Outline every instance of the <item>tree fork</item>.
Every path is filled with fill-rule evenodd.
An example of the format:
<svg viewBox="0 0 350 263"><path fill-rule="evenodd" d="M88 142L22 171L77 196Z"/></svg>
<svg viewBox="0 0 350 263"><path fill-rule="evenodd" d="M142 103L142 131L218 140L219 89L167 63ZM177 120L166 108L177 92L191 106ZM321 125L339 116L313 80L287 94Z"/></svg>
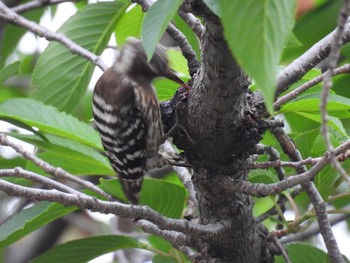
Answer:
<svg viewBox="0 0 350 263"><path fill-rule="evenodd" d="M223 188L217 180L222 176L228 176L236 180L247 180L247 170L234 170L235 164L244 162L249 156L250 151L260 140L262 134L268 125L261 119L264 113L263 103L260 96L248 90L249 82L247 77L232 56L224 39L222 27L218 18L207 10L204 17L206 25L202 40L202 62L201 67L192 81L192 90L186 102L180 99L181 91L177 92L172 100L161 104L165 133L177 120L186 130L186 134L182 129L178 129L172 134L175 144L186 152L186 156L194 168L193 182L196 190L200 214L200 223L207 224L219 221L229 221L227 232L200 242L193 240L193 246L200 251L205 253L211 258L217 259L221 262L272 262L273 256L269 249L272 244L268 241L266 229L261 225L255 223L252 213L253 202L250 196L237 192L230 195L223 194Z"/></svg>

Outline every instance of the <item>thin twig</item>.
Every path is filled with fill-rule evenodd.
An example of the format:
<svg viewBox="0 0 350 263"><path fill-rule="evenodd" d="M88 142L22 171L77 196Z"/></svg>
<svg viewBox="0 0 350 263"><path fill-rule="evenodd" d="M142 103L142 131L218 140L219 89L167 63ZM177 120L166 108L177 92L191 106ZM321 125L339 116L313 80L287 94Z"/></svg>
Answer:
<svg viewBox="0 0 350 263"><path fill-rule="evenodd" d="M159 229L156 225L148 221L144 220L140 220L136 221L136 223L137 227L138 225L143 230L148 233L162 237L171 243L174 247L178 248L187 244L186 236L184 234L173 231L163 230Z"/></svg>
<svg viewBox="0 0 350 263"><path fill-rule="evenodd" d="M58 178L62 178L74 182L103 196L109 200L114 198L99 188L89 181L83 180L71 174L60 168L55 167L39 158L33 154L27 151L20 145L14 143L7 139L6 135L0 133L0 144L6 146L10 147L20 154L26 159L33 162L35 164L46 172Z"/></svg>
<svg viewBox="0 0 350 263"><path fill-rule="evenodd" d="M334 41L334 37L336 33L336 29L329 34L314 45L302 55L296 59L290 64L278 73L277 77L276 92L276 97L283 92L288 89L290 85L294 83L301 78L310 70L323 60L329 55L331 43ZM346 24L344 30L343 35L342 35L344 43L350 41L350 22Z"/></svg>
<svg viewBox="0 0 350 263"><path fill-rule="evenodd" d="M195 192L193 183L191 179L191 175L188 169L184 167L177 166L173 166L174 171L176 172L179 178L185 187L188 191L189 195L189 199L196 205L196 208L198 206L198 202L196 198L196 192ZM175 152L174 148L173 147L170 143L171 142L166 141L163 145L164 150L171 153Z"/></svg>
<svg viewBox="0 0 350 263"><path fill-rule="evenodd" d="M223 176L218 175L218 180L224 191L232 193L233 192L240 192L249 195L257 196L258 197L262 197L274 194L280 193L285 190L296 186L300 184L304 184L308 182L314 178L326 165L330 163L327 152L323 157L311 168L307 171L303 172L297 175L293 175L279 182L270 184L255 183L251 183L244 181L238 180L234 180L230 178ZM338 155L350 149L350 139L334 149L337 156Z"/></svg>
<svg viewBox="0 0 350 263"><path fill-rule="evenodd" d="M269 238L276 246L280 251L286 263L292 263L292 261L290 259L286 250L281 243L280 240L278 240L277 236L272 232L271 231Z"/></svg>
<svg viewBox="0 0 350 263"><path fill-rule="evenodd" d="M292 196L288 193L285 194L285 195L289 202L290 206L291 206L293 211L294 211L295 216L295 220L299 219L300 217L300 212L298 206Z"/></svg>
<svg viewBox="0 0 350 263"><path fill-rule="evenodd" d="M280 159L280 155L278 151L274 148L270 146L268 146L265 148L265 152L269 155L269 161L279 161ZM276 166L278 167L274 167L280 181L286 178L285 173L285 172L283 168Z"/></svg>
<svg viewBox="0 0 350 263"><path fill-rule="evenodd" d="M15 177L24 178L30 180L30 181L39 183L51 189L54 189L68 193L76 194L79 193L78 191L61 183L44 176L33 173L34 172L27 171L19 167L15 167L14 169L6 169L0 170L0 177Z"/></svg>
<svg viewBox="0 0 350 263"><path fill-rule="evenodd" d="M275 207L270 208L270 209L259 216L255 218L256 225L260 223L269 217L277 214L277 211ZM302 187L294 187L291 192L290 194L291 198L293 198L297 196L300 192L301 191L300 188ZM283 201L287 201L286 197ZM281 200L278 200L278 204L280 201Z"/></svg>
<svg viewBox="0 0 350 263"><path fill-rule="evenodd" d="M334 148L330 140L330 135L328 127L328 114L327 107L329 96L330 90L333 84L331 78L334 74L334 70L338 62L339 55L339 51L343 43L342 35L344 30L345 24L350 13L350 0L344 0L344 4L339 13L338 22L338 27L335 34L333 42L331 46L331 52L329 58L330 58L328 70L323 77L323 87L321 97L321 104L320 104L322 124L321 127L321 134L323 135L326 147L328 151L332 166L340 173L343 178L348 184L350 187L350 179L346 172L337 160L334 153Z"/></svg>
<svg viewBox="0 0 350 263"><path fill-rule="evenodd" d="M86 49L81 47L61 33L55 33L52 31L19 15L9 8L0 0L0 20L10 23L17 26L22 27L33 33L50 41L55 41L60 43L67 47L73 54L77 54L84 58L85 58L91 61L104 71L107 67L102 60L100 56L97 56Z"/></svg>
<svg viewBox="0 0 350 263"><path fill-rule="evenodd" d="M205 29L200 20L190 13L186 13L180 10L179 13L179 15L192 30L195 33L199 40L202 39L203 34Z"/></svg>
<svg viewBox="0 0 350 263"><path fill-rule="evenodd" d="M56 5L61 3L70 2L77 2L80 0L40 0L36 0L34 1L28 2L17 6L12 8L12 10L18 14L19 14L43 7L51 5Z"/></svg>
<svg viewBox="0 0 350 263"><path fill-rule="evenodd" d="M350 196L350 191L347 191L345 192L331 196L328 198L328 202L333 202L339 199L341 199L345 197Z"/></svg>
<svg viewBox="0 0 350 263"><path fill-rule="evenodd" d="M320 233L320 231L318 225L313 225L305 231L284 237L281 239L281 243L284 244L299 241L307 239L311 237ZM336 215L330 218L330 222L331 226L343 221L350 216L346 214L339 214L341 215Z"/></svg>
<svg viewBox="0 0 350 263"><path fill-rule="evenodd" d="M278 200L274 207L276 211L280 210L280 212L277 219L279 221L283 221L283 215L286 209L285 203L287 199L286 198L283 194L279 194ZM280 155L278 151L274 148L270 146L265 146L264 144L264 152L268 154L270 163L271 162L277 161L280 161ZM280 166L275 166L274 168L277 174L279 181L280 181L284 180L286 176L285 174L285 170ZM278 223L276 227L277 229L281 229L283 228L283 224L279 223Z"/></svg>
<svg viewBox="0 0 350 263"><path fill-rule="evenodd" d="M345 262L341 254L338 246L337 241L334 236L328 217L326 210L326 202L322 198L320 194L316 188L313 182L311 182L304 185L303 186L309 196L310 200L314 207L319 228L330 257L331 262L338 263Z"/></svg>
<svg viewBox="0 0 350 263"><path fill-rule="evenodd" d="M314 184L310 179L300 184L305 190L306 194L307 193L314 208L321 235L322 235L324 242L329 254L330 258L333 263L340 263L344 262L341 254L336 240L333 233L326 211L326 203L321 196ZM271 130L273 134L281 145L282 149L289 157L293 161L299 161L302 159L300 153L292 141L285 132L282 128L275 128ZM295 169L300 175L311 172L321 161L309 170L304 166ZM331 162L326 153L321 160L326 157L328 162ZM337 156L340 153L335 150L334 152ZM318 172L313 175L315 176ZM336 148L339 150L339 147Z"/></svg>
<svg viewBox="0 0 350 263"><path fill-rule="evenodd" d="M309 157L309 158L294 162L288 161L281 161L281 160L262 162L250 162L244 163L242 168L247 169L264 169L272 167L275 168L282 167L286 167L299 168L305 165L313 165L320 161L322 157L314 158ZM339 162L345 161L348 157L349 159L350 155L346 153L346 154L341 153L341 154L336 157Z"/></svg>
<svg viewBox="0 0 350 263"><path fill-rule="evenodd" d="M303 84L299 87L295 89L281 97L277 99L275 103L273 105L275 111L279 110L281 106L282 105L294 99L299 95L317 84L323 81L323 79L327 72L326 72L310 80ZM332 76L349 73L350 71L350 64L347 64L335 69Z"/></svg>

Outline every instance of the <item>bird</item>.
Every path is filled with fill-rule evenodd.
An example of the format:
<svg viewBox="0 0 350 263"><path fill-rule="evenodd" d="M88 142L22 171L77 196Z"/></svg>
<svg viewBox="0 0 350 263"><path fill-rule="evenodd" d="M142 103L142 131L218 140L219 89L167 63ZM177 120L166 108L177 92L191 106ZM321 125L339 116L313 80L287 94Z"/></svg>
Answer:
<svg viewBox="0 0 350 263"><path fill-rule="evenodd" d="M103 73L97 82L94 89L92 103L94 122L100 136L105 153L109 160L113 169L117 174L124 193L128 200L133 204L138 204L144 175L146 167L146 163L158 156L159 147L163 142L164 136L159 103L152 82L156 77L164 77L176 82L189 89L188 84L184 83L169 66L165 48L158 44L152 58L148 61L141 39L129 38L126 43L120 48L113 65Z"/></svg>

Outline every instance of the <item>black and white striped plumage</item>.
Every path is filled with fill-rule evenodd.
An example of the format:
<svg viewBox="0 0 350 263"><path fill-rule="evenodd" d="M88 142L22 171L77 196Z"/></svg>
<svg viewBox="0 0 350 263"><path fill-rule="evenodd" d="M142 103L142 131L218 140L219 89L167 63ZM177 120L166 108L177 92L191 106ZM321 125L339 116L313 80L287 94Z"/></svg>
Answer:
<svg viewBox="0 0 350 263"><path fill-rule="evenodd" d="M107 156L113 168L117 173L124 191L127 197L132 203L136 204L139 198L139 194L141 189L146 162L156 156L163 139L163 132L159 104L152 83L153 79L159 76L163 76L173 80L179 83L184 84L174 73L168 66L168 62L164 50L158 46L151 61L147 63L147 58L142 47L142 43L138 40L132 39L125 45L121 49L113 66L104 72L96 84L93 96L93 114L95 123L100 135Z"/></svg>

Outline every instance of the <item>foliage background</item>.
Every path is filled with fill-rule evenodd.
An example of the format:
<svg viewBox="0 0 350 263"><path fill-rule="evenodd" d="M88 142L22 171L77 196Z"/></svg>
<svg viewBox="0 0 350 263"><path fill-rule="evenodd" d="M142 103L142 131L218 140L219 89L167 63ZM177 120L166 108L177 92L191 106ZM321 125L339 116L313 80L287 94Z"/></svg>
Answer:
<svg viewBox="0 0 350 263"><path fill-rule="evenodd" d="M101 148L97 135L89 126L91 118L91 91L86 91L93 69L92 63L78 56L74 56L62 45L53 42L41 55L38 49L31 54L24 53L15 45L24 33L23 29L7 25L4 34L5 41L1 49L2 58L8 58L0 61L1 71L0 116L8 122L31 131L30 135L24 135L14 130L9 133L10 136L31 144L38 148L37 156L51 164L60 167L77 176L110 175L114 174L105 158L98 153ZM102 5L98 9L89 4L84 10L84 2L75 5L82 12L68 21L60 30L79 44L97 54L101 53L108 42L110 34L115 31L116 41L121 44L130 35L141 37L141 20L143 13L139 7L132 9L128 14L124 13L128 5L121 1ZM320 114L319 109L321 85L317 85L297 99L283 106L278 113L282 114L288 123L289 133L304 158L321 156L326 149L319 131L320 127ZM282 52L281 66L286 65L302 54L316 42L334 29L341 1L318 1L314 9L298 18L294 26L294 36L290 37ZM111 251L124 248L141 248L155 252L154 263L161 257L179 261L184 260L184 255L169 245L165 240L148 237L148 244L130 237L112 236L106 231L106 236L95 236L93 242L107 242L94 251L89 244L90 238L60 246L58 253L53 249L48 253L48 257L57 257L57 253L64 256L76 253L78 259L86 260ZM25 236L34 229L42 227L55 219L71 213L75 209L49 203L39 203L18 214L1 226L0 243L2 248ZM166 216L181 219L187 198L185 189L174 173L170 173L160 182L153 179L146 180L143 191L148 192L153 188L152 195L143 197L140 204L146 204ZM335 77L329 105L331 141L337 146L348 139L350 124L349 120L350 96L348 90L349 76L345 74ZM349 201L348 188L342 181L341 176L328 166L315 178L315 184L324 199L331 202L333 211L346 210ZM12 168L16 166L44 175L48 175L32 164L18 157L8 159L4 155L0 163L2 169ZM310 211L308 197L303 193L294 199L302 218L311 223L314 217ZM276 174L270 169L250 172L250 182L258 182L269 183L278 181ZM177 86L166 80L160 80L155 83L160 100L170 99ZM255 198L254 213L257 217L276 205L275 197ZM189 78L185 60L179 51L171 51L170 57L173 67L182 73L185 80ZM101 180L101 188L121 199L125 200L116 180ZM290 245L289 251L292 258L302 254L311 254L309 245ZM321 74L321 70L312 70L293 86L292 89ZM267 131L262 142L272 146L282 152L275 139ZM341 51L341 64L349 63L350 49L346 44ZM44 12L40 9L26 13L31 20L38 21ZM263 222L271 230L276 227L277 222L275 217L271 217ZM8 178L9 181L22 185L30 185L29 180ZM189 32L188 28L176 17L176 25L184 32ZM193 34L187 33L197 53L199 50ZM326 257L324 253L313 248L312 255L319 255L323 261ZM82 259L81 254L73 249L85 247L84 254L90 258ZM271 102L274 94L265 89L265 98ZM46 256L42 256L37 262L48 262ZM296 259L296 262L308 262L306 257ZM111 6L119 5L120 13L114 11ZM53 7L49 10L54 17L57 9ZM285 169L288 175L294 174L293 169ZM240 62L255 60L249 57ZM258 161L267 161L266 157L261 157ZM348 169L349 164L345 161L344 168ZM18 210L27 203L18 205ZM245 69L249 72L249 61ZM243 55L245 51L235 51ZM4 205L9 200L4 197ZM268 73L258 72L264 76ZM43 101L45 105L34 100ZM282 154L282 159L288 159ZM258 88L253 84L252 89ZM286 226L288 222L281 222Z"/></svg>

